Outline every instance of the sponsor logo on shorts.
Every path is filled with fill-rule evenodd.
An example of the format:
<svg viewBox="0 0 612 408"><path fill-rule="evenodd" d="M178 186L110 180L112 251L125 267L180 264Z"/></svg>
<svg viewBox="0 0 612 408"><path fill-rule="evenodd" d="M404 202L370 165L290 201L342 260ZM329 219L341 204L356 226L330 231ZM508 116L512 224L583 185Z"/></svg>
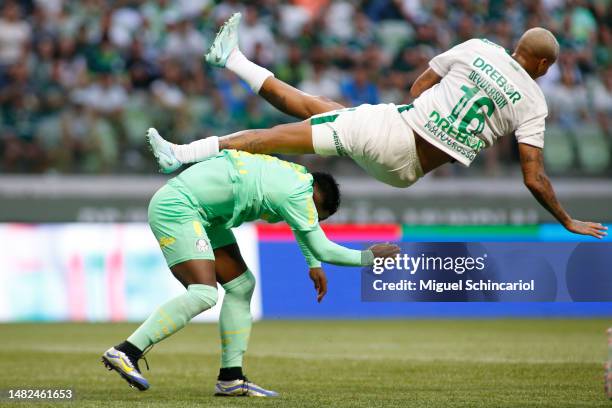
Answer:
<svg viewBox="0 0 612 408"><path fill-rule="evenodd" d="M347 152L342 144L336 131L334 129L333 134L333 138L335 147L337 152L339 156L347 156Z"/></svg>
<svg viewBox="0 0 612 408"><path fill-rule="evenodd" d="M206 252L209 250L210 246L207 240L201 238L197 240L195 244L196 248L197 251L202 252Z"/></svg>
<svg viewBox="0 0 612 408"><path fill-rule="evenodd" d="M162 237L159 239L159 243L160 247L167 247L175 243L176 241L177 240L173 237Z"/></svg>

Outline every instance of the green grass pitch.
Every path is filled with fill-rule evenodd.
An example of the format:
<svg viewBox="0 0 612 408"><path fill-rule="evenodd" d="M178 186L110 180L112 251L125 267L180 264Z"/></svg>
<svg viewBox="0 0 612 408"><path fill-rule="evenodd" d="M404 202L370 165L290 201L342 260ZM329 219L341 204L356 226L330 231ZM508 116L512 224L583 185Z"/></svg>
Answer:
<svg viewBox="0 0 612 408"><path fill-rule="evenodd" d="M611 407L612 403L603 396L603 364L607 356L605 329L612 323L606 320L389 320L385 321L264 321L255 324L245 364L245 373L256 383L282 393L279 399L221 398L212 396L219 360L219 343L216 324L191 324L186 329L154 347L148 356L151 370L142 369L153 386L148 392L133 391L116 373L106 371L99 361L99 354L124 338L137 326L129 324L0 324L0 388L75 388L76 401L57 403L53 406L104 407L189 407L462 407ZM0 401L0 405L17 407L27 404ZM37 408L53 404L37 402L29 404Z"/></svg>

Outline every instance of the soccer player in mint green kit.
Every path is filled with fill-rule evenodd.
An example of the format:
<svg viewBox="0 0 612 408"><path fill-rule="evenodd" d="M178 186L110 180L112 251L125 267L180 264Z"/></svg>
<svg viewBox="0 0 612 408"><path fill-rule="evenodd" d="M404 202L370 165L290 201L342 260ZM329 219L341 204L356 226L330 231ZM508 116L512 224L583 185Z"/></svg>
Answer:
<svg viewBox="0 0 612 408"><path fill-rule="evenodd" d="M320 262L350 266L371 266L375 257L392 257L400 251L396 245L379 244L362 251L346 248L328 240L319 225L319 221L328 218L336 211L340 200L338 187L332 176L322 173L309 174L304 167L269 156L230 150L226 150L214 157L188 168L157 191L151 200L148 211L149 223L173 274L186 288L185 293L161 305L127 340L105 352L101 359L109 370L115 370L132 386L143 391L149 388L149 383L141 374L137 363L147 349L184 327L192 318L215 305L217 301L217 282L223 286L225 294L220 314L220 329L222 349L221 367L215 390L216 395L269 397L279 395L247 380L242 371L242 359L247 347L252 324L250 303L256 281L243 260L231 229L245 222L260 219L270 222L285 221L290 225L300 248L310 268L310 276L315 284L319 302L326 293L326 280Z"/></svg>

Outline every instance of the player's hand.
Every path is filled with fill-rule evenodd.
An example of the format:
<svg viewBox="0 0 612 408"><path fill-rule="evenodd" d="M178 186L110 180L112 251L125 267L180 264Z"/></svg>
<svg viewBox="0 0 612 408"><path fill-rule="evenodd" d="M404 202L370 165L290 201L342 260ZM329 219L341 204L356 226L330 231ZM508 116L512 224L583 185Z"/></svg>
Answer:
<svg viewBox="0 0 612 408"><path fill-rule="evenodd" d="M375 258L390 258L395 256L401 251L398 245L387 243L382 244L376 244L368 248L373 254Z"/></svg>
<svg viewBox="0 0 612 408"><path fill-rule="evenodd" d="M320 303L327 292L327 279L325 273L322 268L319 267L315 268L310 268L309 275L314 284L314 287L317 292L317 302Z"/></svg>
<svg viewBox="0 0 612 408"><path fill-rule="evenodd" d="M579 220L572 219L565 227L569 231L577 234L588 235L601 239L607 235L607 227L599 223L579 221Z"/></svg>

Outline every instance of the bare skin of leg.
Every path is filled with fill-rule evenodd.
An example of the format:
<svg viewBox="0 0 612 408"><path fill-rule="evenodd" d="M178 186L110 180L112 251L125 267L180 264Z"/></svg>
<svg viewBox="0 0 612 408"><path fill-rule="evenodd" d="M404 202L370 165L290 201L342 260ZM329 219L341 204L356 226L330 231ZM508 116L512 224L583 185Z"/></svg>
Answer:
<svg viewBox="0 0 612 408"><path fill-rule="evenodd" d="M231 281L244 273L248 268L241 255L240 250L237 244L231 244L226 246L221 247L214 250L216 261L215 269L217 282L224 284Z"/></svg>
<svg viewBox="0 0 612 408"><path fill-rule="evenodd" d="M246 151L252 153L257 153L266 154L270 153L291 154L309 154L314 153L311 128L309 121L303 121L294 123L281 125L268 129L246 130L219 138L219 149L233 149Z"/></svg>
<svg viewBox="0 0 612 408"><path fill-rule="evenodd" d="M191 284L203 284L216 287L218 282L224 284L236 278L244 273L248 268L241 255L240 250L237 244L231 244L214 250L216 261L208 260L191 260L183 262L172 267L171 270L176 279L186 288Z"/></svg>
<svg viewBox="0 0 612 408"><path fill-rule="evenodd" d="M281 125L268 129L248 130L235 133L221 138L219 142L220 149L231 149L242 150L255 153L307 154L314 153L310 124L307 120L303 122ZM313 96L305 93L273 77L269 77L263 84L260 90L259 95L282 112L300 119L307 119L316 114L324 113L332 110L344 108L342 105L323 97Z"/></svg>
<svg viewBox="0 0 612 408"><path fill-rule="evenodd" d="M269 77L264 82L258 94L275 107L282 112L300 119L307 119L314 115L344 108L344 106L325 97L309 95L274 77Z"/></svg>
<svg viewBox="0 0 612 408"><path fill-rule="evenodd" d="M176 279L186 288L192 284L204 284L210 286L216 287L215 261L211 260L194 259L183 262L173 266L171 270Z"/></svg>

